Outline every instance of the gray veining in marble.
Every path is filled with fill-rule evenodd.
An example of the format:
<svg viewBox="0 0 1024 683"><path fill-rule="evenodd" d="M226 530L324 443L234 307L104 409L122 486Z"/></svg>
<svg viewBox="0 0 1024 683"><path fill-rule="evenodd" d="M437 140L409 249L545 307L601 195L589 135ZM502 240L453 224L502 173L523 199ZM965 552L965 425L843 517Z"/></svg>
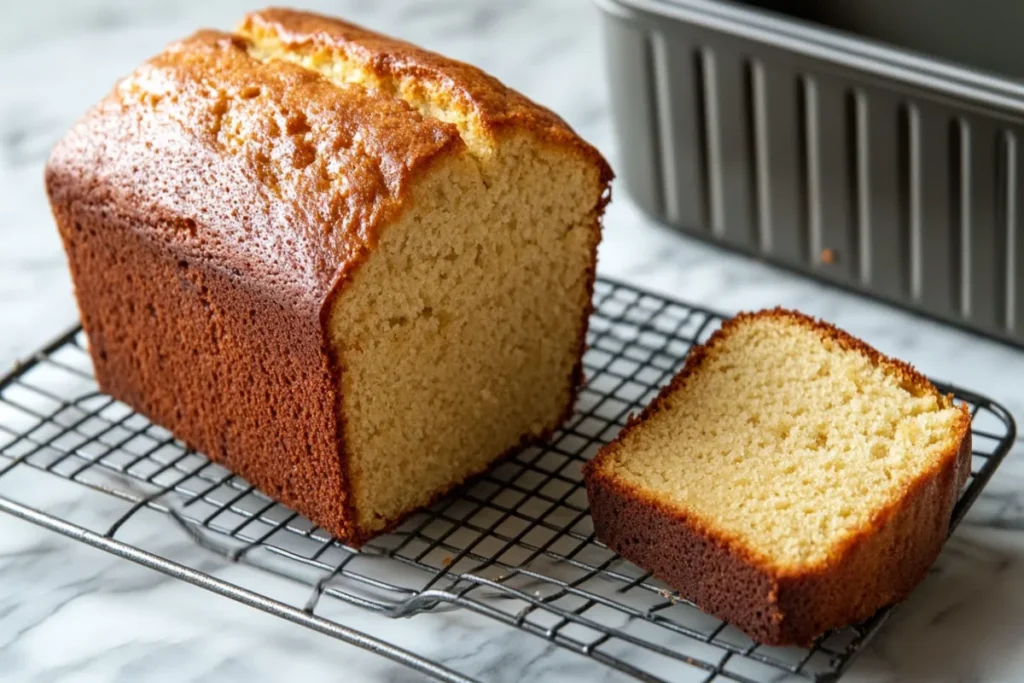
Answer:
<svg viewBox="0 0 1024 683"><path fill-rule="evenodd" d="M418 676L389 662L8 517L0 516L0 680L96 682L341 680L414 681ZM121 75L167 42L202 25L228 27L252 4L238 1L94 0L4 0L0 47L0 368L5 368L74 321L75 310L61 252L42 191L42 165L51 143ZM1017 448L946 549L931 576L896 614L846 678L851 683L922 681L998 683L1021 680L1024 661L1024 460ZM790 305L829 319L933 375L992 395L1018 415L1024 414L1024 353L838 292L685 239L650 223L619 193L608 212L600 268L603 274L727 312L775 304ZM586 0L336 0L311 5L477 64L556 111L616 161L608 115L597 10ZM497 681L619 680L592 662L560 651L541 641L456 612L421 620L391 621L350 608L336 618L472 674ZM185 536L147 534L144 527L136 530L138 541L161 552L184 553L205 570L229 579L254 569L224 563L191 546ZM32 500L46 499L49 510L102 515L95 497L83 499L81 489L56 480L35 479ZM280 594L307 589L266 579L266 590Z"/></svg>

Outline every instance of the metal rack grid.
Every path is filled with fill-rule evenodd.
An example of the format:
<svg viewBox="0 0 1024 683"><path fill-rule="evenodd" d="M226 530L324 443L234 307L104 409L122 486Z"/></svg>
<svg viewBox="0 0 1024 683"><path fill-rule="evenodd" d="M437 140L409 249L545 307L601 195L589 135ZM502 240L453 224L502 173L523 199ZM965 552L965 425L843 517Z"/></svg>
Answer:
<svg viewBox="0 0 1024 683"><path fill-rule="evenodd" d="M81 329L70 330L0 381L0 510L286 619L378 653L444 681L472 681L454 670L322 616L330 601L343 601L394 619L463 608L529 633L642 681L776 680L782 674L817 681L835 680L887 617L888 609L862 625L828 634L808 649L763 647L672 594L664 585L595 541L579 469L680 367L691 345L705 340L723 319L720 315L602 279L597 284L585 363L587 381L572 418L545 444L528 448L500 463L458 493L411 517L398 529L355 552L237 477L176 441L171 434L96 390ZM144 508L162 513L212 552L308 583L312 588L305 604L290 604L215 577L131 544L118 534ZM116 516L88 526L16 500L3 486L17 470L41 470L124 501ZM972 407L974 444L972 476L953 514L952 528L961 520L1016 438L1014 420L1002 406L971 392L943 386Z"/></svg>

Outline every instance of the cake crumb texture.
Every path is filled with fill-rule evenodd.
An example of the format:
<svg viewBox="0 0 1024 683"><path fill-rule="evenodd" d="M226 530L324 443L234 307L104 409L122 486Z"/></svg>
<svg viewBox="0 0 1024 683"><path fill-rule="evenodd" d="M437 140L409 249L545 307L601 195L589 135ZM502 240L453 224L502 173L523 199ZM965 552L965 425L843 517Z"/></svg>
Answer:
<svg viewBox="0 0 1024 683"><path fill-rule="evenodd" d="M645 411L587 465L586 476L598 537L628 558L653 571L705 609L730 620L767 643L805 643L824 630L860 619L903 596L923 575L944 542L953 504L970 468L969 414L910 367L888 358L833 327L794 312L778 309L741 315L725 324L706 345L694 348L683 370Z"/></svg>

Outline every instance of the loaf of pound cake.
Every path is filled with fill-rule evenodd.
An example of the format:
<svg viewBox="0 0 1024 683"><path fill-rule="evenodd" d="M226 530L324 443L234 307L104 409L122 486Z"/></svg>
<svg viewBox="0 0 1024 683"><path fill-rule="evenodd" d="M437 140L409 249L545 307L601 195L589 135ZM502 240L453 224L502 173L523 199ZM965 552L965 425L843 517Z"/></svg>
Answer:
<svg viewBox="0 0 1024 683"><path fill-rule="evenodd" d="M836 328L791 311L773 310L741 315L725 324L705 345L693 348L683 368L657 398L584 468L596 536L605 544L676 589L681 597L769 645L806 645L828 629L858 622L906 596L925 575L947 537L953 506L969 475L971 460L970 415L910 366L886 357Z"/></svg>
<svg viewBox="0 0 1024 683"><path fill-rule="evenodd" d="M331 18L273 8L249 15L234 33L205 30L174 44L127 76L56 145L46 169L46 185L67 256L99 387L353 546L361 544L516 448L553 430L570 411L580 371L602 215L612 174L604 159L556 116L476 68Z"/></svg>

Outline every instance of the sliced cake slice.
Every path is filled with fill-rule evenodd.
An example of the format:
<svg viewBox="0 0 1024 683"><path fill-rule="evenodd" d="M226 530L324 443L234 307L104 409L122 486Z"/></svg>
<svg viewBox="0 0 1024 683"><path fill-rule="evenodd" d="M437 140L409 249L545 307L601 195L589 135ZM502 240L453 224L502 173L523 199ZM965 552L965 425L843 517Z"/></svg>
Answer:
<svg viewBox="0 0 1024 683"><path fill-rule="evenodd" d="M584 469L597 538L669 584L685 598L766 644L807 644L828 629L863 620L882 607L900 600L924 577L947 537L951 511L970 470L970 415L907 364L889 358L838 329L795 312L778 309L739 316L725 324L706 344L693 349L683 370L637 418Z"/></svg>

